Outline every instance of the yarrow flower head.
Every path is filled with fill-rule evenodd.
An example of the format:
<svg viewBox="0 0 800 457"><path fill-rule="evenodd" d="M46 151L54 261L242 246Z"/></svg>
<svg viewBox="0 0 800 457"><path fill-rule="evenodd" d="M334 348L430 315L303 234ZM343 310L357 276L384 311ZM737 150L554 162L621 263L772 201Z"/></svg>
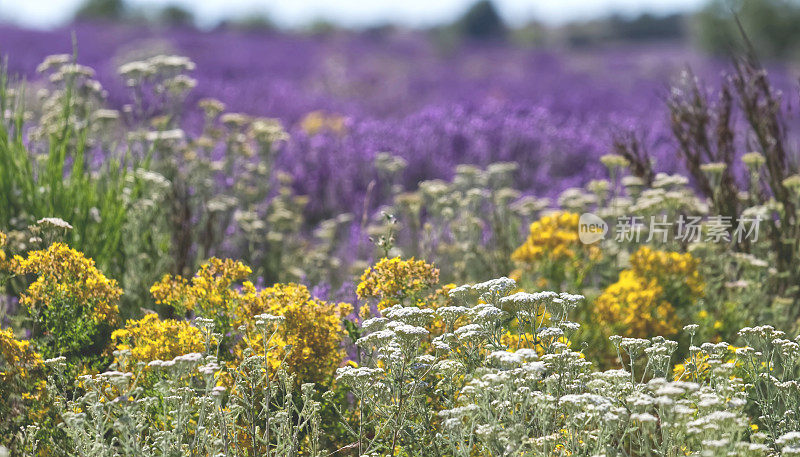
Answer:
<svg viewBox="0 0 800 457"><path fill-rule="evenodd" d="M504 297L499 300L500 307L506 310L514 310L522 308L527 308L540 303L541 299L538 293L517 292L515 293Z"/></svg>
<svg viewBox="0 0 800 457"><path fill-rule="evenodd" d="M470 285L461 285L450 290L448 295L456 304L470 306L474 304L473 301L477 296L477 291Z"/></svg>
<svg viewBox="0 0 800 457"><path fill-rule="evenodd" d="M476 284L471 288L478 294L480 299L493 304L497 303L501 299L511 293L517 286L516 281L507 277L506 277L499 278Z"/></svg>
<svg viewBox="0 0 800 457"><path fill-rule="evenodd" d="M263 313L255 316L255 321L256 325L263 326L268 326L282 324L285 320L285 316L277 316L267 313Z"/></svg>
<svg viewBox="0 0 800 457"><path fill-rule="evenodd" d="M67 222L60 218L50 217L38 219L37 224L40 225L48 225L57 228L67 230L71 230L73 227Z"/></svg>
<svg viewBox="0 0 800 457"><path fill-rule="evenodd" d="M448 323L453 323L463 316L466 316L469 311L469 308L462 306L445 306L437 309L436 314L443 320Z"/></svg>
<svg viewBox="0 0 800 457"><path fill-rule="evenodd" d="M421 308L414 306L410 306L404 307L400 305L397 305L385 310L383 314L386 318L403 322L408 324L421 326L429 323L433 318L434 310L429 308Z"/></svg>

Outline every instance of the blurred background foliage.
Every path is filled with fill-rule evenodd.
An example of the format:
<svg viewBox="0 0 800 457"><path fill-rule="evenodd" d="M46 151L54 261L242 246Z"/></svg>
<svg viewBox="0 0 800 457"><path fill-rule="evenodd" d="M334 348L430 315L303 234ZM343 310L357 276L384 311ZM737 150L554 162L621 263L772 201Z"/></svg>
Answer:
<svg viewBox="0 0 800 457"><path fill-rule="evenodd" d="M697 11L657 15L647 12L637 15L622 15L617 13L586 21L574 21L555 26L535 20L521 26L513 27L506 23L492 0L478 0L451 22L430 27L426 30L444 45L452 45L461 41L512 41L518 44L544 46L586 47L615 43L628 43L661 41L690 43L710 53L718 55L731 55L743 49L745 45L736 18L759 55L768 58L797 58L800 43L800 0L709 0ZM193 12L181 5L168 3L159 7L150 5L146 8L128 4L125 0L86 0L75 13L74 20L79 22L94 21L128 22L133 24L176 27L191 27L197 25ZM278 28L267 12L254 12L248 15L226 18L217 23L217 28L250 31L272 31ZM342 31L340 26L319 18L306 26L304 31L313 34L329 34ZM365 34L382 35L398 28L391 24L378 24L362 29Z"/></svg>
<svg viewBox="0 0 800 457"><path fill-rule="evenodd" d="M704 48L717 54L730 54L743 48L742 36L736 23L732 18L732 13L738 17L743 28L759 55L780 58L798 58L800 49L800 2L793 0L713 0L695 16L692 31L693 35Z"/></svg>
<svg viewBox="0 0 800 457"><path fill-rule="evenodd" d="M51 56L19 81L0 71L0 191L1 266L12 273L0 279L0 323L43 330L33 338L66 333L75 360L93 354L92 366L107 365L113 328L130 334L142 325L122 322L127 317L153 323L152 347L177 327L164 321L196 316L214 320L229 339L238 326L229 311L244 303L251 315L266 310L299 316L285 346L321 319L306 310L316 305L330 318L327 335L333 336L341 318L351 340L358 337L357 321L383 305L369 302L353 283L372 262L402 270L419 263L401 258L425 259L437 268L424 282L431 296L401 294L413 306L436 306L454 286L509 274L528 292L543 289L584 293L588 301L576 313L587 326L582 340L591 359L611 364L610 332L636 337L677 334L684 323L699 322L704 340L728 339L743 325L776 321L800 329L800 179L796 131L783 130L790 122L779 93L798 96L791 71L775 71L775 90L755 61L740 59L720 78L719 59L697 59L685 46L693 43L712 53L740 55L747 35L759 56L789 61L796 56L798 2L771 0L714 1L694 14L618 16L554 26L536 22L512 28L490 0L479 1L449 23L404 36L399 26L379 25L351 32L324 20L308 25L305 36L282 34L267 14L235 17L217 24L222 33L198 33L194 13L175 4L145 10L120 0L88 0L74 15L81 53ZM621 216L757 215L770 222L759 244L675 243L661 247L613 240L589 248L576 239L579 213L602 214L611 224ZM70 315L87 316L81 283L61 294L60 271L33 267L44 254L68 258L72 275L110 286L115 319L78 319L73 327ZM11 75L21 56L29 61L58 45L57 34L34 40L10 27L2 39L11 51ZM699 62L672 84L666 104L657 104L676 61L687 62ZM32 277L59 293L57 302L27 286ZM319 353L334 354L328 372L344 356L330 349L334 338L318 342ZM231 341L222 340L229 357L240 357ZM396 284L394 270L387 267L387 284ZM167 32L155 42L148 28ZM238 258L249 266L213 258ZM608 141L617 130L630 134ZM76 252L51 242L63 240ZM564 210L555 218L548 208ZM357 306L332 305L340 300Z"/></svg>

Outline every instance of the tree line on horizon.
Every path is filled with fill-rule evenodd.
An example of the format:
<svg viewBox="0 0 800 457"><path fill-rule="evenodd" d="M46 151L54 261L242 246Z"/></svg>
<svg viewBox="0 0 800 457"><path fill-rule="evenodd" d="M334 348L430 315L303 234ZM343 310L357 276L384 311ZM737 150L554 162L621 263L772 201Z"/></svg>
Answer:
<svg viewBox="0 0 800 457"><path fill-rule="evenodd" d="M478 0L452 22L436 26L429 29L434 38L447 44L465 41L510 41L527 45L550 46L554 45L578 48L610 43L659 41L690 42L707 51L719 55L730 55L742 50L747 44L743 42L737 19L751 44L761 56L772 58L796 58L800 56L800 0L709 0L699 11L664 15L645 13L634 16L613 15L587 21L575 21L559 26L549 26L535 19L520 27L511 27L503 19L492 0ZM196 19L191 11L177 4L168 4L160 8L136 8L124 0L85 0L75 13L74 21L111 21L173 27L196 27ZM275 31L279 29L266 12L254 12L245 16L225 18L216 27L249 31ZM318 20L309 24L303 31L316 34L331 33L344 30L339 26L323 20ZM367 28L359 31L377 36L391 32L398 27L392 24L384 24Z"/></svg>

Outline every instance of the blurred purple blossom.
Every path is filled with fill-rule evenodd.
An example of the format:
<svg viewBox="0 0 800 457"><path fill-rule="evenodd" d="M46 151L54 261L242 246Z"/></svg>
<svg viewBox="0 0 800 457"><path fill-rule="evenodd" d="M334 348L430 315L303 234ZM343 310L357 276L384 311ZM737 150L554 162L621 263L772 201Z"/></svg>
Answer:
<svg viewBox="0 0 800 457"><path fill-rule="evenodd" d="M310 196L309 213L314 220L344 211L361 212L370 182L378 179L371 160L385 150L408 160L402 183L410 189L424 179L449 177L458 163L486 164L497 161L519 162L518 188L527 192L549 197L566 188L583 184L604 174L598 157L610 151L612 133L632 130L644 135L661 171L678 171L664 102L670 82L687 66L708 81L715 81L728 63L712 61L678 45L629 46L581 51L546 51L510 46L471 45L444 51L419 34L402 33L380 38L352 35L318 37L217 31L169 30L86 24L46 32L0 27L0 52L8 56L9 71L33 79L36 66L49 54L71 52L73 30L78 43L78 62L93 67L109 94L110 103L118 107L130 97L115 69L148 50L186 55L198 65L193 75L200 82L188 101L191 107L199 98L214 97L224 101L228 111L280 118L293 136L278 156L277 165L294 176L296 191ZM307 113L318 110L347 117L346 134L324 133L308 136L298 124ZM790 74L780 69L773 77L780 87L792 87ZM185 121L189 129L200 126L200 113L192 110ZM385 201L385 195L370 195L370 209Z"/></svg>

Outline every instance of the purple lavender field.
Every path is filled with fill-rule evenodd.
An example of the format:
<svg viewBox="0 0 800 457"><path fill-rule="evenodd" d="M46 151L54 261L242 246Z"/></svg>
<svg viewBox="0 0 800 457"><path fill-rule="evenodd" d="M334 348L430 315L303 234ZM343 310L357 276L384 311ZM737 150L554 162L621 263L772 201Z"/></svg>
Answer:
<svg viewBox="0 0 800 457"><path fill-rule="evenodd" d="M186 105L208 96L224 101L228 111L280 118L292 137L281 149L277 165L294 176L296 191L311 198L308 210L320 218L362 208L368 184L377 177L372 165L376 153L389 152L408 161L402 180L408 190L424 179L451 177L456 164L466 163L484 166L496 161L514 161L520 164L517 188L539 196L550 196L603 175L599 157L610 151L613 134L633 132L643 137L654 153L659 171L679 170L669 138L667 112L663 105L671 82L686 68L714 79L726 62L714 62L681 45L634 45L585 51L543 50L488 44L466 45L443 51L422 36L409 32L377 38L351 35L316 37L278 34L145 29L116 25L79 25L46 32L28 31L6 26L0 29L0 50L8 59L9 73L34 78L36 66L49 54L71 52L73 32L77 42L78 62L97 70L97 78L109 92L109 102L118 107L130 96L116 70L121 63L160 52L187 56L198 65L192 76L199 80ZM310 135L300 127L301 120L313 111L344 117L344 131ZM199 115L188 115L188 129L199 126ZM380 195L369 203L374 207L381 199Z"/></svg>
<svg viewBox="0 0 800 457"><path fill-rule="evenodd" d="M728 0L713 0L672 12L626 9L583 20L591 4L610 7L614 0L480 0L450 22L412 24L373 16L368 26L324 16L312 0L286 0L329 23L292 24L281 19L279 0L237 19L233 10L250 0L204 0L183 8L179 0L85 0L56 23L34 7L30 27L0 26L0 456L192 457L695 456L707 457L800 455L800 125L797 121L800 5L787 0L743 0L733 17ZM379 3L413 6L422 20L436 15L415 2L334 2L339 13L354 17ZM532 12L523 24L510 9L517 2L555 4L570 22ZM224 2L224 15L206 16L205 6ZM0 21L14 19L0 6Z"/></svg>
<svg viewBox="0 0 800 457"><path fill-rule="evenodd" d="M518 45L508 41L465 41L447 47L427 32L399 29L378 33L340 30L321 34L133 25L124 23L79 22L46 32L0 25L0 53L7 58L7 74L24 82L32 110L22 116L42 116L42 126L55 119L57 97L70 92L62 85L74 69L67 64L74 52L85 90L101 87L98 101L82 101L90 127L87 153L90 174L133 151L153 160L132 165L158 174L168 185L165 195L141 195L144 207L160 200L168 204L159 215L136 216L160 225L161 241L142 239L154 249L152 271L189 272L208 256L239 258L256 265L265 283L292 278L335 290L376 256L390 254L423 257L444 263L444 274L469 271L470 255L481 265L463 278L505 274L512 268L509 256L541 209L564 207L574 190L609 177L601 158L635 137L650 172L690 174L689 185L697 187L698 175L687 170L675 128L713 130L717 119L744 133L748 120L740 114L676 121L669 116L724 107L720 89L731 75L733 61L704 54L683 41L621 42L582 47ZM119 260L124 223L99 219L110 226L85 225L96 233L75 234L73 241L119 274L130 268ZM767 62L770 83L787 95L779 99L783 112L791 112L798 92L790 60ZM58 202L36 209L41 215L97 221L95 204L76 211L70 202ZM753 146L754 135L737 134L733 140L732 179L746 184L749 178L739 158ZM160 138L157 130L166 129L178 140L168 145L131 144L132 138ZM8 210L10 224L24 226L22 214L35 199ZM110 108L113 116L115 140L104 138L102 123ZM786 145L796 150L797 124L785 123ZM54 70L41 71L40 63L53 54L62 54ZM691 106L694 80L707 108ZM497 211L512 211L518 219L507 225ZM169 98L167 86L178 84L179 98ZM210 115L208 98L223 102ZM177 56L178 73L163 56ZM130 219L131 208L123 207L121 220ZM108 242L108 247L89 241L97 237ZM397 226L382 213L398 216ZM153 104L133 118L128 114ZM143 189L158 189L144 179ZM482 252L462 255L478 246ZM38 153L48 150L44 141Z"/></svg>

